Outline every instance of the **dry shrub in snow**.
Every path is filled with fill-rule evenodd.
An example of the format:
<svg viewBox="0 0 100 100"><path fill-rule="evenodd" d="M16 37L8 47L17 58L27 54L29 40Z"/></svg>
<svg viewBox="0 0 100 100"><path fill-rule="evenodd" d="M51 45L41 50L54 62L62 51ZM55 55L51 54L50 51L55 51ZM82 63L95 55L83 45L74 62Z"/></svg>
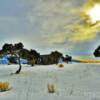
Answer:
<svg viewBox="0 0 100 100"><path fill-rule="evenodd" d="M65 66L63 64L59 64L58 66L59 68L63 68Z"/></svg>
<svg viewBox="0 0 100 100"><path fill-rule="evenodd" d="M56 88L55 84L48 84L47 88L48 86L48 93L55 93L56 92Z"/></svg>
<svg viewBox="0 0 100 100"><path fill-rule="evenodd" d="M9 90L9 83L7 82L0 82L0 92L1 92Z"/></svg>

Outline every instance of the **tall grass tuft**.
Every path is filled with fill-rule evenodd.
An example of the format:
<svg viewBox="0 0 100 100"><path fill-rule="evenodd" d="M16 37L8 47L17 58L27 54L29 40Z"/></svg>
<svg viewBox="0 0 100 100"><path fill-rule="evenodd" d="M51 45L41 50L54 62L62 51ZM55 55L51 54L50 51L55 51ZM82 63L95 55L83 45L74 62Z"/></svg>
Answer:
<svg viewBox="0 0 100 100"><path fill-rule="evenodd" d="M48 93L55 93L56 92L56 88L55 84L49 84L47 85L48 89Z"/></svg>
<svg viewBox="0 0 100 100"><path fill-rule="evenodd" d="M9 83L7 82L0 82L0 92L1 92L9 90Z"/></svg>

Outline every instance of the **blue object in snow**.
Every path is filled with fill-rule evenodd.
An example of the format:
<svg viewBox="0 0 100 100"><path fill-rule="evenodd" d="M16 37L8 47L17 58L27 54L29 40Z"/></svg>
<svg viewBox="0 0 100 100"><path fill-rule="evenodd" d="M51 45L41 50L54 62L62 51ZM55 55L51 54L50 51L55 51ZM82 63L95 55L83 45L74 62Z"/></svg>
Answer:
<svg viewBox="0 0 100 100"><path fill-rule="evenodd" d="M20 63L23 64L28 64L28 61L25 59L20 58ZM18 64L18 59L17 62Z"/></svg>
<svg viewBox="0 0 100 100"><path fill-rule="evenodd" d="M4 58L0 58L0 64L8 64L9 63L8 59Z"/></svg>

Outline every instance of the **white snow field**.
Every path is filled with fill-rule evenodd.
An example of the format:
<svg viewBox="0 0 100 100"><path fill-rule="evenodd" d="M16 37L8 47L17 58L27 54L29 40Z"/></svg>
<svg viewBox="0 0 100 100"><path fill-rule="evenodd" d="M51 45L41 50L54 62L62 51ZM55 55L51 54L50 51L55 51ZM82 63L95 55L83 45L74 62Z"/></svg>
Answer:
<svg viewBox="0 0 100 100"><path fill-rule="evenodd" d="M62 68L60 68L56 65L50 65L46 66L42 65L33 67L31 67L27 65L23 65L23 68L21 73L17 75L13 74L13 75L10 74L13 72L15 72L18 67L18 65L0 65L0 81L8 81L10 84L12 88L10 91L2 92L0 92L0 100L100 100L100 63L79 63L65 64L64 62L64 67ZM56 92L54 93L48 93L48 87L47 89L48 84L54 84L56 87Z"/></svg>

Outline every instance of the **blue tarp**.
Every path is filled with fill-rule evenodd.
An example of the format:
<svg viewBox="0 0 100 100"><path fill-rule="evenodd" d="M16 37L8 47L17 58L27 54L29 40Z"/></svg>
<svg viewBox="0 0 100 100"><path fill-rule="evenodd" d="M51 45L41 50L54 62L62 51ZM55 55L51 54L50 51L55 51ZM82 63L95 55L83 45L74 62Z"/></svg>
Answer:
<svg viewBox="0 0 100 100"><path fill-rule="evenodd" d="M29 62L25 59L20 58L22 59L20 59L21 64L27 64ZM18 59L17 62L18 64Z"/></svg>
<svg viewBox="0 0 100 100"><path fill-rule="evenodd" d="M29 62L25 59L20 58L22 59L20 59L21 64L27 64Z"/></svg>
<svg viewBox="0 0 100 100"><path fill-rule="evenodd" d="M7 59L10 57L7 56L3 56L5 57L0 58L0 64L9 64L9 60ZM25 59L20 58L22 59L20 59L21 64L27 64L29 62ZM18 64L18 61L17 62Z"/></svg>
<svg viewBox="0 0 100 100"><path fill-rule="evenodd" d="M0 64L8 64L9 63L8 59L4 58L0 58Z"/></svg>

